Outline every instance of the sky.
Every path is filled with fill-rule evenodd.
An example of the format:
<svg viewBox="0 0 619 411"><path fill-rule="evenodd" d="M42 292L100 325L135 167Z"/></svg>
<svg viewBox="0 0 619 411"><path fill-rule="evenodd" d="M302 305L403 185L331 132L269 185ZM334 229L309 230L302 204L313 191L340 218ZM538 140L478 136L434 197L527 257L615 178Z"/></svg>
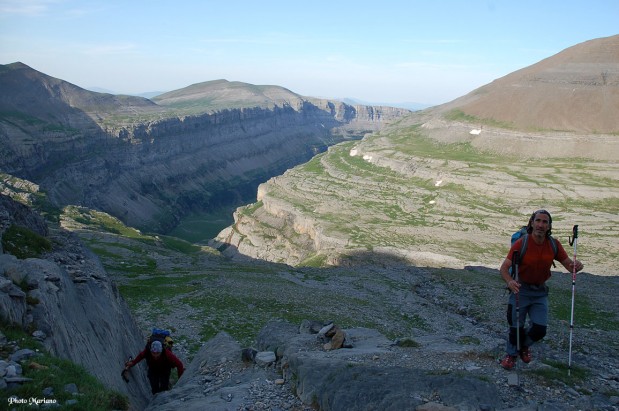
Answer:
<svg viewBox="0 0 619 411"><path fill-rule="evenodd" d="M369 103L417 103L432 105L448 102L509 73L528 66L584 41L619 34L619 0L400 0L367 1L229 0L162 1L156 0L0 0L0 64L21 62L41 72L88 89L99 88L117 94L132 94L174 90L205 81L223 79L261 85L278 85L305 96L332 98L350 98Z"/></svg>

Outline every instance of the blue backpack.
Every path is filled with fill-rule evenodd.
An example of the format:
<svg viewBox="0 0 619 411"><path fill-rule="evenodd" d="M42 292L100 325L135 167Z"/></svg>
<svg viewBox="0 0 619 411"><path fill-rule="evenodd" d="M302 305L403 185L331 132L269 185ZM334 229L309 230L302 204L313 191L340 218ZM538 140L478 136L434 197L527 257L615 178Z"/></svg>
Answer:
<svg viewBox="0 0 619 411"><path fill-rule="evenodd" d="M150 352L150 346L152 342L157 341L161 342L162 346L167 349L172 350L173 346L173 342L170 331L162 329L157 328L153 328L150 336L148 337L146 345L146 349Z"/></svg>
<svg viewBox="0 0 619 411"><path fill-rule="evenodd" d="M511 245L513 245L518 239L522 238L522 241L519 254L519 264L522 260L527 250L529 236L527 232L527 226L522 226L519 230L512 234L511 239ZM550 243L554 253L554 258L556 259L558 252L558 247L555 239L551 236L549 236ZM510 275L515 279L515 274L512 270L513 265L509 269ZM557 267L556 266L553 260L553 267Z"/></svg>

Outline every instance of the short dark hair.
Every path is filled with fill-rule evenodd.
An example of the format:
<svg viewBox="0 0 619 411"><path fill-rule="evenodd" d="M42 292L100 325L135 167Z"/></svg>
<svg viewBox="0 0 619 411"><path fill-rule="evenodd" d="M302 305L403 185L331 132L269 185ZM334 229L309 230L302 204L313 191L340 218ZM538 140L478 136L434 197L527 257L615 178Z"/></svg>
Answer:
<svg viewBox="0 0 619 411"><path fill-rule="evenodd" d="M531 234L533 230L532 224L534 221L537 214L544 214L548 216L549 220L549 228L546 234L547 237L551 236L552 224L552 216L547 210L541 209L532 213L527 226L527 233Z"/></svg>

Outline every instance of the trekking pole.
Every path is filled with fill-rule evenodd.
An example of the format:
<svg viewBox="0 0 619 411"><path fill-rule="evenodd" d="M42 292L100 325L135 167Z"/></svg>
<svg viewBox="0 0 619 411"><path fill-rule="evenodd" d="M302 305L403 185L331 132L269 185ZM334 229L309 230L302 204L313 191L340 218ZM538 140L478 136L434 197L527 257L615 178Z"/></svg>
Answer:
<svg viewBox="0 0 619 411"><path fill-rule="evenodd" d="M520 318L519 311L520 313L519 298L519 292L515 293L516 315L516 325L517 329L516 331L517 341L516 343L518 354L520 354ZM515 276L515 280L518 284L519 280L519 275L518 271L519 261L520 256L519 255L519 251L515 250L513 253L514 270Z"/></svg>
<svg viewBox="0 0 619 411"><path fill-rule="evenodd" d="M568 368L568 376L572 375L571 374L572 348L572 343L574 324L574 317L575 295L576 269L577 244L578 238L578 225L574 225L572 237L571 236L568 240L571 247L573 244L573 259L572 282L572 289L571 312L570 328L569 345Z"/></svg>

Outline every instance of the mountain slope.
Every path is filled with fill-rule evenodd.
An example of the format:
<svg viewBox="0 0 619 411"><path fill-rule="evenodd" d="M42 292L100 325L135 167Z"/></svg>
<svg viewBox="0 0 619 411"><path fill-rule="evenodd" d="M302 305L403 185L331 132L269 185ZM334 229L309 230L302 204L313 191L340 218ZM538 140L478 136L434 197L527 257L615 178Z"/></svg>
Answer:
<svg viewBox="0 0 619 411"><path fill-rule="evenodd" d="M128 113L137 111L163 111L151 101L140 97L116 95L89 91L67 82L39 72L22 63L8 64L0 67L0 82L3 91L0 95L0 112L5 116L11 113L16 115L20 113L25 116L35 117L40 120L61 125L70 125L77 126L81 124L74 124L73 116L79 117L86 114L94 121L98 121L103 117L110 114Z"/></svg>
<svg viewBox="0 0 619 411"><path fill-rule="evenodd" d="M490 119L530 131L537 130L571 131L581 133L619 133L619 35L587 41L569 48L540 62L507 75L475 90L470 93L443 106L443 110L459 109L468 115L483 119Z"/></svg>

